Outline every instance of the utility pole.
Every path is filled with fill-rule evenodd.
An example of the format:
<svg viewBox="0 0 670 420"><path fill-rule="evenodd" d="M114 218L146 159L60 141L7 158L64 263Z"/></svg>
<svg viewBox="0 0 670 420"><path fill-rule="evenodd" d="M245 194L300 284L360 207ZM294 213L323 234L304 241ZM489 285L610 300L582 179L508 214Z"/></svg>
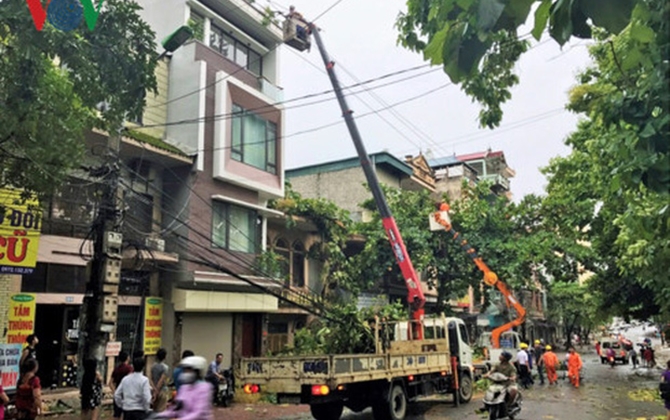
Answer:
<svg viewBox="0 0 670 420"><path fill-rule="evenodd" d="M79 320L78 375L80 379L84 376L94 378L94 372L85 372L90 368L83 363L91 359L96 361L97 370L102 373L106 371L105 360L105 352L110 336L116 333L116 327L118 303L118 294L121 272L123 238L121 232L123 199L120 187L120 155L123 120L115 124L118 129L110 134L108 142L110 155L107 163L99 168L91 169L91 176L101 178L103 186L99 210L92 227L94 255L89 265L90 272ZM154 59L157 62L168 54L175 51L193 36L193 30L187 26L182 26L162 41L164 52ZM80 380L81 391L90 391L92 382Z"/></svg>
<svg viewBox="0 0 670 420"><path fill-rule="evenodd" d="M122 235L120 231L121 209L120 170L118 159L121 141L121 129L109 136L109 148L111 156L103 167L91 169L91 175L102 180L102 195L99 209L92 228L94 256L89 265L90 271L80 318L80 330L78 354L78 367L83 367L86 360L91 359L95 360L99 372L105 372L105 351L110 335L114 333L117 318L118 300L121 267ZM81 390L89 390L92 384L81 381ZM78 369L79 374L87 373L82 369ZM88 374L89 379L95 375Z"/></svg>

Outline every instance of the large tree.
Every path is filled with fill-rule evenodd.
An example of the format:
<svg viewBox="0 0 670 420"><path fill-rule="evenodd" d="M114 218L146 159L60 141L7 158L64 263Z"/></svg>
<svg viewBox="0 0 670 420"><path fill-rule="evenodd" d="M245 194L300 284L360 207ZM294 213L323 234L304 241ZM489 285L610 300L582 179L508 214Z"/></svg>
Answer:
<svg viewBox="0 0 670 420"><path fill-rule="evenodd" d="M602 38L589 50L595 63L578 77L580 84L571 91L569 108L586 117L566 142L572 149L570 156L555 159L545 171L550 179L546 203L548 211L553 212L564 235L589 242L599 257L588 268L596 274L591 287L603 294L603 307L622 315L645 317L660 311L669 312L670 291L667 287L670 269L670 91L667 86L670 73L670 6L666 1L650 0L639 3L635 9L631 23L619 36Z"/></svg>
<svg viewBox="0 0 670 420"><path fill-rule="evenodd" d="M25 0L3 0L0 9L0 137L0 177L2 186L10 185L43 195L53 192L71 169L79 165L84 150L83 137L86 130L96 127L103 129L117 129L126 117L139 116L144 106L144 91L155 89L155 34L139 16L140 5L131 0L105 0L100 11L94 31L82 22L74 31L64 32L55 28L48 23L38 32ZM96 112L96 106L103 101L109 105L101 113Z"/></svg>
<svg viewBox="0 0 670 420"><path fill-rule="evenodd" d="M600 66L598 76L608 81L597 90L590 90L583 97L592 105L599 103L601 128L616 136L606 146L620 155L614 168L617 180L635 185L642 183L650 190L666 193L670 190L670 159L668 153L668 129L670 122L670 100L667 87L668 71L668 1L661 0L407 0L407 11L401 14L397 22L400 43L410 49L423 53L426 60L442 66L454 83L461 83L465 92L481 104L480 124L492 128L498 126L502 117L501 105L511 97L510 88L519 82L513 67L529 45L525 34L519 34L519 29L533 14L532 35L538 41L546 28L553 39L562 46L572 37L601 39L604 43L598 54L611 57L607 66Z"/></svg>

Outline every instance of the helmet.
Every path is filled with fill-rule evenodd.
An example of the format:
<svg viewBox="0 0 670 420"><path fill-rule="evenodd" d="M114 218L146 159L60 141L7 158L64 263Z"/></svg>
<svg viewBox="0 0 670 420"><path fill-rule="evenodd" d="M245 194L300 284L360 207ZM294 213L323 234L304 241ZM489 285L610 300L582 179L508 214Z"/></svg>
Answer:
<svg viewBox="0 0 670 420"><path fill-rule="evenodd" d="M191 356L183 359L180 363L180 367L185 368L190 368L198 372L200 376L204 376L208 368L208 364L207 360L203 357L199 356Z"/></svg>
<svg viewBox="0 0 670 420"><path fill-rule="evenodd" d="M512 354L506 351L505 351L501 353L501 356L504 358L509 362L512 358Z"/></svg>
<svg viewBox="0 0 670 420"><path fill-rule="evenodd" d="M521 343L520 346L521 349L525 349L529 347L528 346L526 343Z"/></svg>
<svg viewBox="0 0 670 420"><path fill-rule="evenodd" d="M549 345L548 345L544 348L547 350L552 350L552 347Z"/></svg>
<svg viewBox="0 0 670 420"><path fill-rule="evenodd" d="M538 339L537 338L534 342L535 345L540 344L540 340Z"/></svg>

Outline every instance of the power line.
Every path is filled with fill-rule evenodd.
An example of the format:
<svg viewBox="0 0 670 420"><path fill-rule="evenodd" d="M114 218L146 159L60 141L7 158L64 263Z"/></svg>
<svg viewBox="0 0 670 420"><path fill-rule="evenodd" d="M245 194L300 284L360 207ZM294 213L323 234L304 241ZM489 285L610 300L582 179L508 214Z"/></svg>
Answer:
<svg viewBox="0 0 670 420"><path fill-rule="evenodd" d="M315 22L320 18L329 12L342 2L344 0L337 0L337 1L327 8L313 19L312 22Z"/></svg>
<svg viewBox="0 0 670 420"><path fill-rule="evenodd" d="M266 113L275 112L277 106L334 93L332 89L329 90L312 93L282 101L278 101L273 103L245 110L245 112L255 112L261 115ZM133 129L138 129L159 127L189 123L195 123L206 122L213 118L217 120L223 118L223 119L240 115L240 113L231 112L227 113L219 114L207 117L202 117L163 124L144 125ZM352 85L346 88L352 88L361 86L420 69L428 67L431 65L421 65L389 73ZM371 89L377 89L417 78L441 70L438 68L417 74L372 87ZM334 96L329 98L285 108L283 109L290 109L297 108L334 100ZM265 112L261 111L268 110Z"/></svg>
<svg viewBox="0 0 670 420"><path fill-rule="evenodd" d="M194 195L202 201L213 213L214 209L210 201L201 196L187 183L183 180L168 166L162 163L160 164L169 171L187 187L191 192ZM258 267L251 264L232 252L228 251L229 256L239 261L243 265L269 278L273 278L273 276L264 272ZM124 164L124 166L138 177L144 180L147 184L155 189L158 189L145 178L128 166ZM209 236L205 235L200 232L193 230L194 233L209 242L211 239ZM251 238L245 234L239 229L236 230L249 241L255 242L254 238ZM177 202L176 198L172 197L168 194L162 191L158 191L166 197L174 201L172 202ZM180 223L190 229L193 222L185 223L180 221ZM127 186L131 191L136 193L132 188L132 186ZM232 225L229 219L228 223Z"/></svg>

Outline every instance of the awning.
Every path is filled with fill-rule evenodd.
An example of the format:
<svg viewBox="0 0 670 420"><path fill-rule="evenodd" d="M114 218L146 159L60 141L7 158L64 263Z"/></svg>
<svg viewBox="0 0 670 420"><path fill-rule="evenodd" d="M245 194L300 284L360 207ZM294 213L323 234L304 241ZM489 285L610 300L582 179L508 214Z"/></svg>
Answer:
<svg viewBox="0 0 670 420"><path fill-rule="evenodd" d="M87 260L91 258L91 253L93 245L92 241L76 238L48 235L42 235L40 239L37 262L46 263L79 266L87 266ZM80 255L80 248L85 259Z"/></svg>

